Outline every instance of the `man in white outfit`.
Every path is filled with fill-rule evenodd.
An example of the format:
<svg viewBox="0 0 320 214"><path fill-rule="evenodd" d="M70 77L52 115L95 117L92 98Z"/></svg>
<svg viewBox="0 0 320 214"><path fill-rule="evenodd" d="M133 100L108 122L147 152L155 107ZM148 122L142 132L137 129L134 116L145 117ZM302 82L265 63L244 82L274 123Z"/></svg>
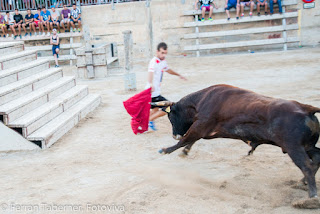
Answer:
<svg viewBox="0 0 320 214"><path fill-rule="evenodd" d="M170 69L167 64L165 58L167 54L167 50L168 48L166 43L162 42L162 43L158 44L157 49L156 56L152 58L149 64L148 73L148 82L146 88L148 88L152 87L152 102L167 101L166 97L161 96L161 84L164 72L166 72L172 75L175 75L180 77L181 79L186 80L186 78ZM159 107L153 107L152 105L151 109L149 121L149 129L155 131L157 130L154 123L154 120L165 115L166 115L166 113L158 108Z"/></svg>

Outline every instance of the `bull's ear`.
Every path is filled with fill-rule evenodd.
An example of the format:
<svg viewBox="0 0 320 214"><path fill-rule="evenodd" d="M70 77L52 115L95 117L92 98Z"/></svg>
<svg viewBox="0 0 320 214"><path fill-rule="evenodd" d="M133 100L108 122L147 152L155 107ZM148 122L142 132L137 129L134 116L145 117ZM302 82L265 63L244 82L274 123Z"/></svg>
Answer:
<svg viewBox="0 0 320 214"><path fill-rule="evenodd" d="M165 110L166 113L170 113L171 109L171 107L169 105Z"/></svg>

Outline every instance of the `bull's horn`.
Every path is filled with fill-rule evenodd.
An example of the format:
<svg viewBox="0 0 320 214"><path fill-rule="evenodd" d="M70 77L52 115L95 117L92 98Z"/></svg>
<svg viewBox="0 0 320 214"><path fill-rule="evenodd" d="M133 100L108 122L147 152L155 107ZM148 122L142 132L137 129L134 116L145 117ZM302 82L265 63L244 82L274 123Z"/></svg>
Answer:
<svg viewBox="0 0 320 214"><path fill-rule="evenodd" d="M151 102L150 104L153 106L157 106L161 107L166 106L170 106L174 105L174 102L166 101L160 101L158 102Z"/></svg>

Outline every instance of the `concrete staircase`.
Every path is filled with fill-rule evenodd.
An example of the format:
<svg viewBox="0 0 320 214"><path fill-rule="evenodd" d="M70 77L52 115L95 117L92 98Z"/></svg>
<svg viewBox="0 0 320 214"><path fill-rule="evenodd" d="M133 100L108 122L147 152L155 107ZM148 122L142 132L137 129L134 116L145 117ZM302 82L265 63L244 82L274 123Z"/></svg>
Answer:
<svg viewBox="0 0 320 214"><path fill-rule="evenodd" d="M61 68L50 68L49 60L45 59L37 59L37 50L24 50L24 46L23 42L4 42L0 44L0 120L7 126L15 130L28 140L43 148L49 147L76 125L79 121L96 108L100 104L101 100L100 96L95 94L89 94L87 86L77 86L75 77L65 77Z"/></svg>

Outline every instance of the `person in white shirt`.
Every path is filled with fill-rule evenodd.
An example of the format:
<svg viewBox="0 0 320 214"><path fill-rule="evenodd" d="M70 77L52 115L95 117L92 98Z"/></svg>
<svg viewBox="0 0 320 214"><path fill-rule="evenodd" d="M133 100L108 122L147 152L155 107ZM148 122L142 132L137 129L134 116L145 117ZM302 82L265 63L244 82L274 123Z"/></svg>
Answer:
<svg viewBox="0 0 320 214"><path fill-rule="evenodd" d="M148 73L148 82L146 88L152 88L152 102L167 101L167 99L162 96L161 95L161 84L164 72L166 72L172 75L175 75L180 77L181 79L186 80L186 78L170 69L167 64L165 58L167 54L167 50L168 48L166 43L162 42L162 43L158 44L156 54L156 56L152 58L149 64ZM166 115L166 113L158 108L159 107L151 107L149 122L149 129L150 129L154 131L158 130L155 127L154 120L165 115Z"/></svg>

